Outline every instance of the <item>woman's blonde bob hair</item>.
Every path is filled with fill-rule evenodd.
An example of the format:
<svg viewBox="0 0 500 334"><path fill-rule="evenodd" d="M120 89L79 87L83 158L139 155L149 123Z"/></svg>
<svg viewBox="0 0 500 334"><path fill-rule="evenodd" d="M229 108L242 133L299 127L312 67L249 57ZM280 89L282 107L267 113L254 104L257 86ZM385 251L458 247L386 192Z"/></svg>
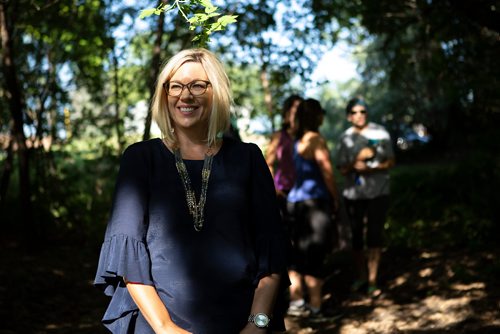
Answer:
<svg viewBox="0 0 500 334"><path fill-rule="evenodd" d="M167 62L158 76L157 80L156 87L151 106L153 119L158 125L162 133L163 138L169 146L178 146L177 139L174 133L172 122L169 115L167 99L167 94L162 85L171 79L177 70L184 64L188 62L196 62L201 64L205 71L211 84L213 97L212 108L209 120L207 138L207 144L212 145L216 140L218 135L229 128L230 120L230 111L232 103L232 99L229 80L222 64L215 54L203 48L196 48L181 51L175 55Z"/></svg>

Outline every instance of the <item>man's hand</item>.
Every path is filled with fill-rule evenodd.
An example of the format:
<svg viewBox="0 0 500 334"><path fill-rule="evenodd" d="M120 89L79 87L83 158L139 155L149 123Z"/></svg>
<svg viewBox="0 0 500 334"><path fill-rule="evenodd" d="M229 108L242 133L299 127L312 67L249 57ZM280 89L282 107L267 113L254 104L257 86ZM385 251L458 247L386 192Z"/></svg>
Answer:
<svg viewBox="0 0 500 334"><path fill-rule="evenodd" d="M358 172L361 173L366 172L370 169L366 163L367 162L360 160L362 161L356 161L353 166L353 169Z"/></svg>
<svg viewBox="0 0 500 334"><path fill-rule="evenodd" d="M373 158L375 156L375 152L374 148L370 147L366 147L362 149L361 149L356 158L357 161L364 161L364 160Z"/></svg>

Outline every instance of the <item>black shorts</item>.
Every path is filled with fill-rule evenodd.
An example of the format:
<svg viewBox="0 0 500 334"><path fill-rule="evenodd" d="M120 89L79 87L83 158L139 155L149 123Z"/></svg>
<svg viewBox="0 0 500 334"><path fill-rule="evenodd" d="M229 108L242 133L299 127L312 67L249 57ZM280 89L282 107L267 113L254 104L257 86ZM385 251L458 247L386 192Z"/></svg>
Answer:
<svg viewBox="0 0 500 334"><path fill-rule="evenodd" d="M331 209L327 200L308 200L294 203L288 203L288 211L290 212L289 231L292 243L292 247L290 268L302 274L311 275L317 277L324 277L328 274L325 262L327 255L332 252L334 236L333 231L333 223L331 217Z"/></svg>
<svg viewBox="0 0 500 334"><path fill-rule="evenodd" d="M352 234L352 246L354 250L362 250L365 246L369 248L381 248L384 244L383 235L384 225L386 221L387 214L389 207L389 195L385 195L370 199L351 200L344 197L347 212L351 224ZM366 239L365 236L365 222L366 224Z"/></svg>

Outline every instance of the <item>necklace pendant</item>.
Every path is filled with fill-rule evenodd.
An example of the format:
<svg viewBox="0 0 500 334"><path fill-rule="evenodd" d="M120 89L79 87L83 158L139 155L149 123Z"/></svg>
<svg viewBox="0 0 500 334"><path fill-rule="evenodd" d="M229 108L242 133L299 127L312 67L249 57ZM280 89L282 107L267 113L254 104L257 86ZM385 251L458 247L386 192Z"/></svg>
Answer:
<svg viewBox="0 0 500 334"><path fill-rule="evenodd" d="M181 179L184 188L188 210L193 219L193 224L195 231L199 232L202 230L204 223L204 208L206 201L209 177L210 177L213 155L208 155L208 153L212 151L210 146L204 159L204 162L201 175L202 179L201 191L199 200L197 203L195 193L192 188L191 183L187 169L182 157L179 149L174 150L175 162L176 168Z"/></svg>
<svg viewBox="0 0 500 334"><path fill-rule="evenodd" d="M198 232L200 232L202 230L203 226L203 220L199 221L195 221L194 224L194 229Z"/></svg>

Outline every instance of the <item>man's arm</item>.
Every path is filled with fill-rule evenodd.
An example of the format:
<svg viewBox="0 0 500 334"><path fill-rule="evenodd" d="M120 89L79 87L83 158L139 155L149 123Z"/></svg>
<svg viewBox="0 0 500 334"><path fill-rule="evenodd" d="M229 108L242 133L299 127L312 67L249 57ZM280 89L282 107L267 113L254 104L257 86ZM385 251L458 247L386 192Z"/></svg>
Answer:
<svg viewBox="0 0 500 334"><path fill-rule="evenodd" d="M358 169L367 169L366 165L365 160L366 159L373 157L373 150L369 148L362 148L356 155L356 157L354 161L347 161L347 159L344 160L344 163L340 163L338 167L341 174L345 176L351 172L354 171L358 171Z"/></svg>

